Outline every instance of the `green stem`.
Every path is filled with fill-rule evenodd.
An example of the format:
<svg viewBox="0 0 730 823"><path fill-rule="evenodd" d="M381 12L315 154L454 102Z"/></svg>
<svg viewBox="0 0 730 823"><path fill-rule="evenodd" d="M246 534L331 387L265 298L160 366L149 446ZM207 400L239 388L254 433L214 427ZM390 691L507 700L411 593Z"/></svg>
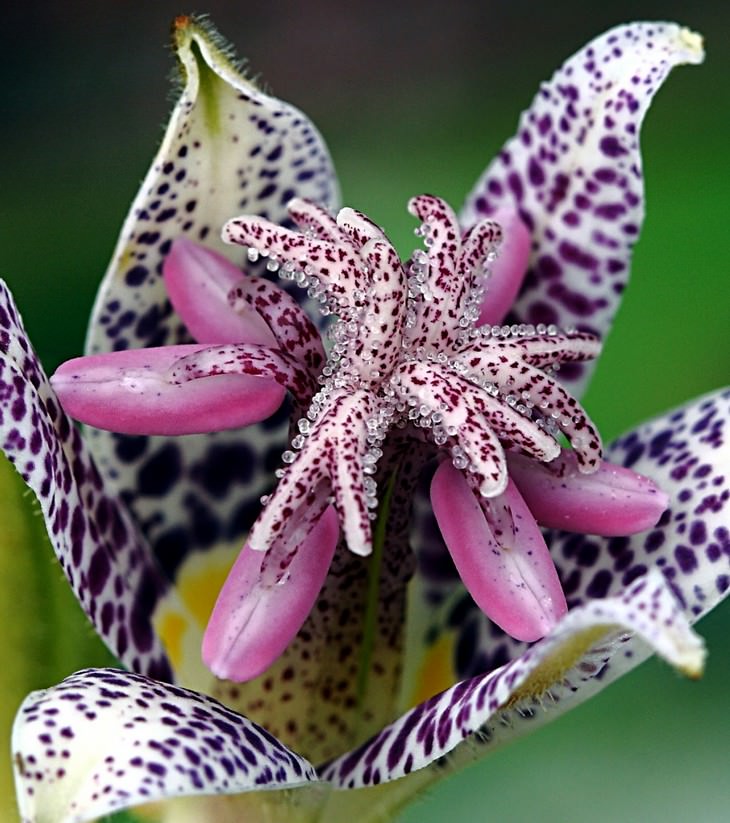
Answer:
<svg viewBox="0 0 730 823"><path fill-rule="evenodd" d="M391 475L386 487L384 496L379 507L378 514L373 532L373 547L368 570L368 582L366 606L363 625L363 632L360 662L357 679L357 696L358 712L362 707L367 689L371 661L375 642L378 614L378 598L381 568L384 548L386 530L397 471Z"/></svg>

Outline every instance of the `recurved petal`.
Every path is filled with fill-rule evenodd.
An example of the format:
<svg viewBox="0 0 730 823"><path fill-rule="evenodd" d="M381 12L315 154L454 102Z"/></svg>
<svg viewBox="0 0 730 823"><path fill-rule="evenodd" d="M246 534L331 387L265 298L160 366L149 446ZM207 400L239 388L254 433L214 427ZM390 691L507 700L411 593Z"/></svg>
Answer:
<svg viewBox="0 0 730 823"><path fill-rule="evenodd" d="M170 797L222 793L231 794L255 790L301 786L318 781L312 766L259 726L207 696L116 669L86 669L72 675L54 687L30 694L21 707L14 726L12 744L21 816L24 822L84 823L123 808Z"/></svg>
<svg viewBox="0 0 730 823"><path fill-rule="evenodd" d="M545 527L558 528L584 534L611 536L632 534L644 531L655 525L668 505L668 495L649 478L624 467L602 460L597 471L591 474L580 473L575 456L571 451L563 450L562 455L550 463L541 463L516 453L507 453L510 477L515 481L536 520Z"/></svg>
<svg viewBox="0 0 730 823"><path fill-rule="evenodd" d="M581 603L592 597L615 593L652 566L660 567L689 617L695 621L728 595L730 586L730 389L725 389L704 397L645 424L614 442L606 452L613 462L648 476L669 495L668 507L654 528L631 536L608 539L562 533L553 534L548 540L565 582L570 603Z"/></svg>
<svg viewBox="0 0 730 823"><path fill-rule="evenodd" d="M730 508L730 389L725 389L689 403L635 429L608 447L607 456L612 462L651 478L669 496L668 505L655 527L629 536L605 537L567 532L549 532L546 537L571 609L594 599L615 596L653 567L661 569L692 622L717 605L730 591L730 528L727 521ZM417 649L423 638L442 637L442 646L448 649L449 676L463 678L502 664L523 652L524 646L506 635L501 635L472 601L459 592L457 575L448 561L447 549L434 537L431 511L420 505L416 519L422 551L420 584L423 601L442 604L425 614L423 636L411 645ZM422 652L423 659L429 659L437 650L430 641Z"/></svg>
<svg viewBox="0 0 730 823"><path fill-rule="evenodd" d="M169 252L172 241L181 236L204 244L240 265L245 259L244 251L223 244L219 229L235 213L264 214L275 223L287 220L287 201L298 195L333 208L339 198L333 167L325 144L311 122L297 109L262 92L239 72L218 34L206 23L191 17L178 17L174 24L173 39L181 76L181 89L159 150L131 208L100 291L89 331L88 351L95 351L170 343L179 333L179 320L169 313L160 266ZM131 310L139 322L119 325L114 319ZM158 314L156 323L148 322L151 314Z"/></svg>
<svg viewBox="0 0 730 823"><path fill-rule="evenodd" d="M273 377L248 374L240 363L236 373L225 373L200 360L211 350L216 355L221 347L210 348L204 344L188 344L147 349L136 349L77 358L63 363L52 377L52 384L65 411L77 420L96 427L129 434L154 434L177 435L208 432L245 426L268 417L276 411L284 399L285 387Z"/></svg>
<svg viewBox="0 0 730 823"><path fill-rule="evenodd" d="M119 498L108 492L79 433L60 406L29 343L6 285L0 281L0 446L38 499L53 548L76 596L102 638L116 656L132 669L165 679L172 678L171 668L151 625L154 608L166 586L147 546Z"/></svg>
<svg viewBox="0 0 730 823"><path fill-rule="evenodd" d="M701 674L704 658L704 645L692 629L661 573L653 570L615 597L590 602L567 614L550 635L501 668L466 680L429 699L401 717L355 751L328 764L321 771L322 778L344 788L357 788L398 778L448 756L458 762L489 754L498 744L537 727L580 703L653 651L692 678ZM441 767L434 777L450 773Z"/></svg>
<svg viewBox="0 0 730 823"><path fill-rule="evenodd" d="M672 23L634 23L609 30L569 59L542 88L521 119L517 135L507 143L468 196L461 219L466 227L502 208L515 209L533 237L528 275L508 322L574 326L603 335L608 331L628 277L632 251L640 230L644 214L639 129L650 102L674 65L702 62L703 56L701 37ZM573 391L585 383L590 368L576 365L560 374Z"/></svg>
<svg viewBox="0 0 730 823"><path fill-rule="evenodd" d="M180 92L159 150L134 201L98 296L87 341L87 353L189 342L188 334L168 301L160 271L173 239L182 235L228 257L237 265L245 261L245 250L222 243L219 229L228 217L241 211L263 214L275 222L289 221L286 204L295 195L337 208L340 199L333 167L325 142L305 115L286 103L264 93L238 71L221 39L206 22L183 16L174 23L174 45L181 73ZM190 551L209 548L211 533L242 539L267 481L248 467L263 466L269 450L284 447L285 432L273 424L242 432L222 432L202 438L168 439L132 438L90 430L89 441L103 476L111 476L136 516L148 526L148 535L156 551L174 560L168 564L172 571ZM215 473L217 488L212 494L200 478ZM155 478L149 483L141 483L140 478ZM236 482L243 473L246 484Z"/></svg>
<svg viewBox="0 0 730 823"><path fill-rule="evenodd" d="M250 680L263 673L282 653L300 629L314 606L330 566L339 537L339 521L333 509L329 507L302 537L301 542L292 549L281 550L276 545L264 553L244 546L219 595L203 640L203 661L219 677L238 682Z"/></svg>

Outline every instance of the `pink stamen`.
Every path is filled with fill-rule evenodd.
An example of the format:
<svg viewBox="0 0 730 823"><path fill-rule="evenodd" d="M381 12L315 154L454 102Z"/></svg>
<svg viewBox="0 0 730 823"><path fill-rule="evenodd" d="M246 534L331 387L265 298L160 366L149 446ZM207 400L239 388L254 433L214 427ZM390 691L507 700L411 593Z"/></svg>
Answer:
<svg viewBox="0 0 730 823"><path fill-rule="evenodd" d="M575 454L564 449L562 455L550 464L542 464L515 453L507 453L509 471L535 518L543 526L596 535L613 536L634 534L653 527L668 506L668 496L649 479L626 468L602 461L597 471L589 475L581 472Z"/></svg>
<svg viewBox="0 0 730 823"><path fill-rule="evenodd" d="M152 434L175 435L210 432L244 426L268 418L281 404L287 390L273 379L242 374L226 374L192 380L178 380L171 376L177 363L185 358L210 348L202 343L145 349L137 349L76 358L62 364L50 380L65 411L74 418L89 425L126 434Z"/></svg>
<svg viewBox="0 0 730 823"><path fill-rule="evenodd" d="M501 323L515 301L526 274L531 247L531 235L515 210L504 206L489 217L501 225L504 239L500 246L497 258L491 266L491 274L481 306L481 310L477 325Z"/></svg>
<svg viewBox="0 0 730 823"><path fill-rule="evenodd" d="M246 544L242 550L221 590L205 633L202 649L203 660L213 673L219 677L239 682L251 680L265 671L282 653L296 635L312 609L326 577L338 541L339 529L337 516L331 506L322 515L308 534L302 538L291 552L282 551L275 545L265 552L256 551Z"/></svg>
<svg viewBox="0 0 730 823"><path fill-rule="evenodd" d="M482 506L495 505L490 501L481 501L474 494L462 474L445 460L436 471L431 485L431 500L439 527L464 584L480 608L507 633L519 640L534 641L548 634L567 610L566 600L553 562L543 538L527 506L514 485L510 483L502 497L494 499L497 506L490 526ZM508 514L513 516L510 524Z"/></svg>
<svg viewBox="0 0 730 823"><path fill-rule="evenodd" d="M229 304L228 293L245 278L242 271L222 255L182 237L178 237L174 242L170 251L163 264L163 276L168 297L193 337L199 342L222 343L255 343L265 345L275 345L274 336L264 321L253 309L240 305L234 310Z"/></svg>

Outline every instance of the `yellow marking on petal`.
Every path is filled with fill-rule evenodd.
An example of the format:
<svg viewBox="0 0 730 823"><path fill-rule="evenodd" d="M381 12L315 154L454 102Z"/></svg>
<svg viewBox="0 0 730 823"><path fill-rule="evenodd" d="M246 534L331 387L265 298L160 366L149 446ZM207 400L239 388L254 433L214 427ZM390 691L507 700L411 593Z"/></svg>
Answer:
<svg viewBox="0 0 730 823"><path fill-rule="evenodd" d="M156 622L156 630L164 646L174 670L181 668L183 653L183 638L188 626L188 622L183 615L173 612L163 614Z"/></svg>
<svg viewBox="0 0 730 823"><path fill-rule="evenodd" d="M153 617L153 625L165 648L179 682L189 688L208 693L212 690L213 677L202 662L200 650L204 631L221 587L241 547L238 542L208 551L194 553L186 558L178 573L175 586L160 600Z"/></svg>
<svg viewBox="0 0 730 823"><path fill-rule="evenodd" d="M411 698L409 708L418 705L425 700L442 691L453 686L457 679L453 664L454 656L454 638L451 632L444 632L425 654L417 675L415 688Z"/></svg>
<svg viewBox="0 0 730 823"><path fill-rule="evenodd" d="M570 669L585 655L587 651L609 632L616 629L616 626L598 625L587 629L569 638L543 660L538 666L514 692L504 706L508 708L524 700L541 697L551 687L562 680Z"/></svg>
<svg viewBox="0 0 730 823"><path fill-rule="evenodd" d="M229 573L239 548L238 546L235 553L228 549L216 549L209 553L195 553L183 566L176 581L179 596L201 629L206 626L219 593Z"/></svg>

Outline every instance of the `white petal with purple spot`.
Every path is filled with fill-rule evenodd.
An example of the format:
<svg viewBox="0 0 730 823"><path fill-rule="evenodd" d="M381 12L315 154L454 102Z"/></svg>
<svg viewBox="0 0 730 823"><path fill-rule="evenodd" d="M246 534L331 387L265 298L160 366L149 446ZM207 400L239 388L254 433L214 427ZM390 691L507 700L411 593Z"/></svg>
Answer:
<svg viewBox="0 0 730 823"><path fill-rule="evenodd" d="M335 760L321 770L322 777L343 788L357 788L396 779L448 755L469 737L476 736L468 745L485 755L490 749L489 744L505 713L530 714L543 711L553 717L590 695L604 683L602 673L607 664L633 654L627 643L635 635L644 654L654 651L691 677L701 674L704 658L703 642L691 629L677 602L660 573L653 571L633 584L621 595L601 601L590 602L568 614L549 636L500 669L462 682L416 707L353 752Z"/></svg>
<svg viewBox="0 0 730 823"><path fill-rule="evenodd" d="M525 283L507 322L541 323L574 326L602 335L608 331L628 278L633 246L638 238L644 214L639 128L653 97L674 66L703 61L702 38L686 29L671 23L634 23L609 30L569 59L541 89L521 119L517 135L508 141L468 196L461 218L466 227L504 207L515 208L532 235L532 251ZM583 386L590 371L585 365L563 370L562 378L575 390Z"/></svg>
<svg viewBox="0 0 730 823"><path fill-rule="evenodd" d="M54 687L30 694L21 706L13 731L12 748L22 823L82 823L129 806L175 796L226 793L299 786L318 780L312 766L260 727L207 696L116 669L88 669L75 673Z"/></svg>
<svg viewBox="0 0 730 823"><path fill-rule="evenodd" d="M77 428L61 409L23 329L18 312L4 283L0 280L0 446L37 497L47 525L49 536L62 568L87 615L114 654L131 668L164 679L173 678L169 663L151 624L155 604L167 587L146 543L119 498L108 492Z"/></svg>
<svg viewBox="0 0 730 823"><path fill-rule="evenodd" d="M240 71L223 40L206 21L182 16L175 21L173 44L181 74L180 93L158 152L131 207L96 302L87 338L87 353L189 342L189 334L167 300L161 267L174 239L183 236L217 251L250 271L266 272L266 260L251 267L243 251L221 243L219 230L226 219L243 209L279 222L288 220L286 205L293 196L307 197L333 208L339 203L339 191L330 156L323 139L305 114L262 91ZM248 431L173 439L166 437L123 436L88 430L89 442L104 477L124 495L169 576L173 577L189 552L208 549L216 540L243 540L259 509L258 501L271 480L259 469L284 448L286 407L278 418Z"/></svg>

